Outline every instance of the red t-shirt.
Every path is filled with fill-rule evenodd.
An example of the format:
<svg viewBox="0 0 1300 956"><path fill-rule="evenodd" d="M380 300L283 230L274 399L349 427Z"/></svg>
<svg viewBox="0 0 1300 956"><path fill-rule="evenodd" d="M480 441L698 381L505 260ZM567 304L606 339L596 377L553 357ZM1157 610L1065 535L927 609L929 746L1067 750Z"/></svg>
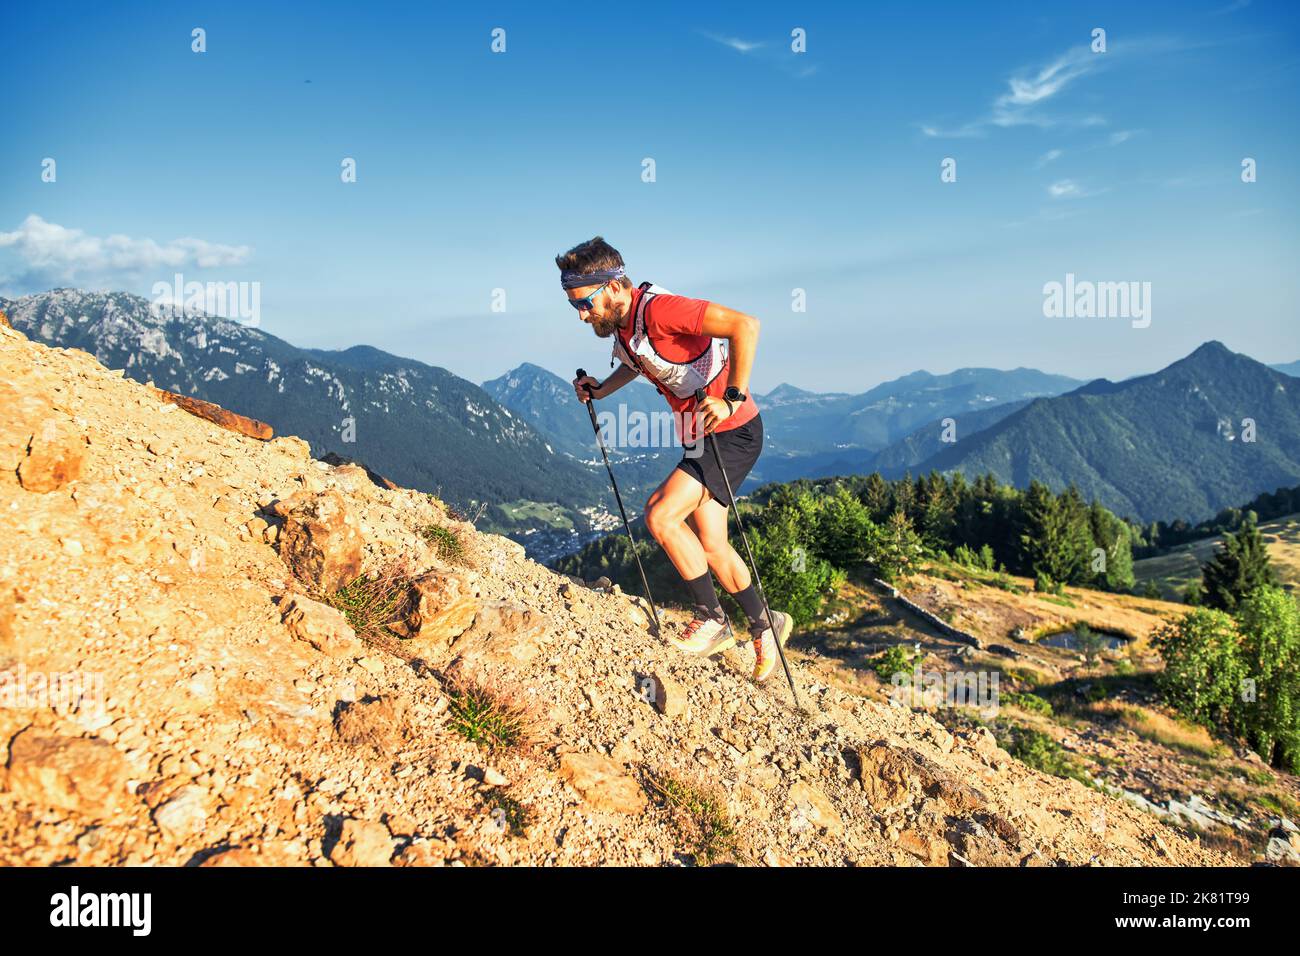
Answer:
<svg viewBox="0 0 1300 956"><path fill-rule="evenodd" d="M665 293L657 293L647 306L644 318L647 333L656 352L670 362L690 362L708 349L711 337L702 332L702 323L709 301ZM695 398L678 398L667 389L659 388L676 414L677 421L686 426L684 435L679 428L679 437L688 444L693 442ZM738 406L733 415L716 428L719 433L738 428L754 418L759 411L752 395L748 394L745 402ZM629 353L635 315L644 292L638 287L632 289L632 299L627 326L616 333ZM724 368L705 389L708 396L721 398L729 385L730 363L730 357ZM658 387L658 383L645 370L633 367Z"/></svg>

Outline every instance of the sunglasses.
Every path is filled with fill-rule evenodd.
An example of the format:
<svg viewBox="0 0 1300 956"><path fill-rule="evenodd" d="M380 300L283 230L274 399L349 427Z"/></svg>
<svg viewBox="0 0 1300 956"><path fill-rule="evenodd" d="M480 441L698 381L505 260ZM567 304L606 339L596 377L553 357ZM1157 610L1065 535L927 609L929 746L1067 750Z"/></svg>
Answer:
<svg viewBox="0 0 1300 956"><path fill-rule="evenodd" d="M581 298L567 300L574 308L580 311L590 310L593 305L593 299L603 291L609 284L608 280L592 293L585 297Z"/></svg>

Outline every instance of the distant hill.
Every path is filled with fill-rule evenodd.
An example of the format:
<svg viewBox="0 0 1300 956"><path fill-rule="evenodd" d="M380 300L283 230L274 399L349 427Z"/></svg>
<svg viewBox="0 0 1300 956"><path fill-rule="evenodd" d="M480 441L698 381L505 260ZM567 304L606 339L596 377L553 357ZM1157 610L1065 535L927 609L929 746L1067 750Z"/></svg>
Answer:
<svg viewBox="0 0 1300 956"><path fill-rule="evenodd" d="M278 433L295 434L309 441L316 456L331 451L360 461L402 485L436 493L466 511L475 502L501 503L522 500L557 503L577 516L577 509L604 502L604 481L546 445L546 440L522 419L497 403L479 387L443 369L362 345L338 352L299 348L253 327L216 317L156 314L146 299L128 294L59 289L0 303L16 328L44 344L83 349L134 379L213 402L272 424ZM351 419L355 442L343 441Z"/></svg>
<svg viewBox="0 0 1300 956"><path fill-rule="evenodd" d="M1293 377L1300 377L1300 360L1283 364L1272 365L1271 368L1278 371Z"/></svg>
<svg viewBox="0 0 1300 956"><path fill-rule="evenodd" d="M1058 394L1080 384L1079 380L1022 368L1008 371L970 368L938 376L922 371L882 384L862 394L816 393L784 383L756 397L764 418L765 449L745 489L767 482L872 471L877 452L899 441L907 444L886 454L889 465L903 469L940 449L937 430L932 443L913 431L945 416L960 416L960 434L969 434L1006 414L1033 397ZM540 367L526 363L483 385L484 390L543 434L556 449L588 462L596 455L588 415L573 398L570 382ZM664 478L678 454L650 449L621 464L636 499ZM615 413L620 403L627 411L650 414L666 410L665 402L649 384L637 380L597 406ZM637 450L617 449L624 457Z"/></svg>
<svg viewBox="0 0 1300 956"><path fill-rule="evenodd" d="M991 472L1003 481L1023 487L1033 478L1059 489L1073 482L1087 499L1095 498L1114 512L1147 521L1179 517L1195 522L1265 490L1300 482L1300 382L1211 341L1160 372L1115 383L1099 379L1063 396L1037 399L1002 420L919 463L915 471L962 471L969 476ZM1254 420L1255 442L1243 441L1243 419Z"/></svg>
<svg viewBox="0 0 1300 956"><path fill-rule="evenodd" d="M598 456L588 412L575 396L570 381L532 363L525 363L503 375L483 383L483 389L498 402L523 419L549 440L555 449L587 461ZM667 411L666 403L653 387L642 381L633 381L597 405L598 410L607 410L617 415L619 405L625 406L627 412L649 413Z"/></svg>
<svg viewBox="0 0 1300 956"><path fill-rule="evenodd" d="M765 454L810 454L850 448L876 451L902 439L927 422L949 415L962 415L1015 401L1060 394L1081 384L1080 380L1021 367L1010 371L983 368L964 368L940 376L919 370L856 395L833 394L819 395L781 386L761 398L767 441Z"/></svg>

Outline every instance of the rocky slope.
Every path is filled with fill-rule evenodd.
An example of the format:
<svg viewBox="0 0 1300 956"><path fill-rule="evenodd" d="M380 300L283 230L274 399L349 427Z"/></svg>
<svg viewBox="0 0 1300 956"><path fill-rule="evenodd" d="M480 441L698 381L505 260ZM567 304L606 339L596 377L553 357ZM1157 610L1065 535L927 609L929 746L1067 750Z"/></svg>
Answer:
<svg viewBox="0 0 1300 956"><path fill-rule="evenodd" d="M464 512L481 503L520 500L555 503L585 527L583 510L603 505L606 489L603 470L599 475L553 450L545 438L479 388L444 369L361 345L340 352L299 348L258 328L209 314L155 309L149 300L125 293L57 289L0 303L15 328L46 345L84 349L109 366L123 368L127 377L212 402L271 424L278 433L296 435L311 443L321 456L330 451L359 460L402 485L436 493Z"/></svg>
<svg viewBox="0 0 1300 956"><path fill-rule="evenodd" d="M427 494L377 487L358 466L320 463L296 437L259 441L193 417L83 352L46 347L0 326L0 509L0 702L0 863L311 865L668 864L705 861L707 847L727 846L727 858L762 864L1040 865L1225 864L1231 861L1141 811L1076 783L1039 774L1013 761L986 733L952 736L930 717L827 687L816 660L792 660L810 714L797 714L779 676L761 688L748 681L749 650L697 660L650 633L635 602L561 577L525 558L519 545L455 521ZM389 571L403 561L402 637L358 637L341 614L315 600L360 571ZM518 701L534 714L533 743L483 749L456 730L466 686ZM716 793L718 810L703 821L666 796Z"/></svg>

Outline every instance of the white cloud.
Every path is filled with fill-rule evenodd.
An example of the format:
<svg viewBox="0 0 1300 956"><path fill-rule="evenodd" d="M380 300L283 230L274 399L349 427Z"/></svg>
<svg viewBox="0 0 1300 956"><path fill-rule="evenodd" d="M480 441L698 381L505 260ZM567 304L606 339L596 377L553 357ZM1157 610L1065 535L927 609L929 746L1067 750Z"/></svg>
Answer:
<svg viewBox="0 0 1300 956"><path fill-rule="evenodd" d="M1064 151L1060 149L1052 149L1043 154L1036 163L1035 168L1039 169L1054 161L1064 155Z"/></svg>
<svg viewBox="0 0 1300 956"><path fill-rule="evenodd" d="M806 53L796 54L789 46L778 43L773 46L765 41L754 41L732 36L725 36L701 30L698 33L712 41L748 57L771 65L796 78L810 77L819 71L819 64L809 64Z"/></svg>
<svg viewBox="0 0 1300 956"><path fill-rule="evenodd" d="M1054 198L1074 198L1082 195L1082 189L1074 180L1064 179L1054 182L1048 186L1048 193Z"/></svg>
<svg viewBox="0 0 1300 956"><path fill-rule="evenodd" d="M193 268L215 268L241 264L249 260L252 250L250 246L231 246L194 238L182 238L160 243L152 239L113 234L103 237L87 235L84 231L45 221L40 215L30 214L13 232L0 232L0 249L12 249L28 270L25 282L43 285L66 283L73 284L89 279L102 281L137 276L151 270Z"/></svg>
<svg viewBox="0 0 1300 956"><path fill-rule="evenodd" d="M762 42L747 41L739 38L721 36L707 32L702 34L714 41L729 47L743 54L747 54L764 46Z"/></svg>

